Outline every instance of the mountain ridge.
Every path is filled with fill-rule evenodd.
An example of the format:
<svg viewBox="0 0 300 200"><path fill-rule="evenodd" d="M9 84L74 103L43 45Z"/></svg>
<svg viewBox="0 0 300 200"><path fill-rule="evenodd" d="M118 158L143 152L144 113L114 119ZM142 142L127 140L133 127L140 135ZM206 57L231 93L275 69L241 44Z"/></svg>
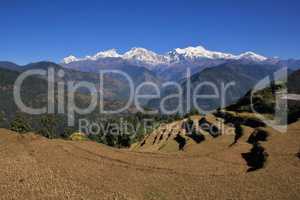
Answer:
<svg viewBox="0 0 300 200"><path fill-rule="evenodd" d="M138 61L143 62L148 65L156 66L163 65L170 65L173 63L181 62L179 61L184 60L210 59L223 59L227 60L231 59L238 60L243 59L261 62L267 60L268 58L250 51L242 53L243 54L237 55L227 53L212 51L206 49L202 46L195 46L197 47L176 48L173 50L163 54L159 54L145 48L137 47L132 48L128 51L123 54L119 54L116 49L110 49L105 51L101 51L92 56L87 56L83 58L78 58L72 55L69 56L62 59L62 64L69 64L73 62L92 60L97 61L95 60L106 58L121 58L128 61Z"/></svg>

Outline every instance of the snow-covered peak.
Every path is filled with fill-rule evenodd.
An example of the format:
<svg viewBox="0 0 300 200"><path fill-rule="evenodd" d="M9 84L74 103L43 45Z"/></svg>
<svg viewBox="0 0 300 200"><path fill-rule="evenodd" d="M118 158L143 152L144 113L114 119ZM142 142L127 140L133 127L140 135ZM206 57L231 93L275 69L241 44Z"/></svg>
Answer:
<svg viewBox="0 0 300 200"><path fill-rule="evenodd" d="M203 54L204 52L204 54L208 51L202 46L197 46L195 47L189 47L181 49L182 48L176 48L175 51L176 53L181 54Z"/></svg>
<svg viewBox="0 0 300 200"><path fill-rule="evenodd" d="M148 56L146 55L152 56L156 56L157 54L151 51L144 48L141 48L135 47L133 48L132 48L123 55L123 58L129 58Z"/></svg>
<svg viewBox="0 0 300 200"><path fill-rule="evenodd" d="M206 50L203 46L199 46L195 47L189 47L181 49L182 48L176 48L175 50L168 53L170 57L176 60L179 60L180 58L189 59L197 59L201 58L214 59L234 59L235 57L235 56L231 54L218 52Z"/></svg>
<svg viewBox="0 0 300 200"><path fill-rule="evenodd" d="M122 55L118 54L116 50L117 49L108 49L110 50L102 51L101 51L92 56L86 56L85 59L88 60L97 60L101 58L115 58L122 57Z"/></svg>
<svg viewBox="0 0 300 200"><path fill-rule="evenodd" d="M124 58L122 59L137 61L145 62L146 64L150 64L155 65L162 64L167 62L167 57L162 55L156 54L155 52L148 50L144 48L138 48L136 47L131 49L122 56Z"/></svg>
<svg viewBox="0 0 300 200"><path fill-rule="evenodd" d="M143 48L133 48L123 54L119 54L116 49L112 49L104 51L101 51L92 56L87 56L84 58L77 58L74 56L70 56L63 59L63 63L68 64L72 62L89 60L94 61L99 60L105 58L119 58L129 62L143 66L151 66L151 68L161 65L170 65L174 63L189 61L196 62L204 60L232 60L230 59L238 60L245 60L259 62L263 62L269 59L253 52L246 52L239 55L233 55L233 54L214 51L207 50L202 46L197 46L195 47L177 48L163 55L154 52Z"/></svg>
<svg viewBox="0 0 300 200"><path fill-rule="evenodd" d="M71 55L67 57L66 56L63 60L63 63L68 64L72 62L80 61L79 60L79 59L72 55Z"/></svg>
<svg viewBox="0 0 300 200"><path fill-rule="evenodd" d="M243 53L238 56L238 59L244 59L253 61L257 61L261 62L267 60L268 58L257 54L253 52L249 51L244 53Z"/></svg>

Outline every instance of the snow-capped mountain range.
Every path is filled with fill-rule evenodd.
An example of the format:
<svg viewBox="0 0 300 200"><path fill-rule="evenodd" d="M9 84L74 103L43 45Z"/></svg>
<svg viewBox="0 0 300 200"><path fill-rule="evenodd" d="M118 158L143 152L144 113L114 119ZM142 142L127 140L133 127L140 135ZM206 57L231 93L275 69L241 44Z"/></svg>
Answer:
<svg viewBox="0 0 300 200"><path fill-rule="evenodd" d="M147 65L151 68L155 66L167 65L167 66L175 63L179 63L183 61L190 61L213 60L246 60L260 62L265 61L269 58L257 54L253 52L246 52L239 55L234 55L229 53L225 53L207 50L202 46L196 46L198 47L177 48L167 53L162 55L146 49L144 48L133 48L123 54L119 54L116 49L112 49L105 51L101 51L92 56L87 56L83 58L78 58L72 55L65 58L62 61L63 64L69 64L74 62L83 61L96 61L101 59L110 58L118 58L127 61L135 63Z"/></svg>
<svg viewBox="0 0 300 200"><path fill-rule="evenodd" d="M116 49L112 49L105 51L101 51L91 56L87 56L83 58L78 58L72 55L63 59L62 65L67 68L87 72L98 72L99 70L109 68L118 69L130 66L142 67L155 73L159 77L166 80L179 80L185 77L185 74L189 68L192 74L203 70L207 68L223 64L229 62L258 63L266 64L265 63L277 62L278 61L252 52L246 52L239 55L208 50L201 46L195 46L197 47L177 48L164 54L159 54L144 48L133 48L123 54L118 53Z"/></svg>

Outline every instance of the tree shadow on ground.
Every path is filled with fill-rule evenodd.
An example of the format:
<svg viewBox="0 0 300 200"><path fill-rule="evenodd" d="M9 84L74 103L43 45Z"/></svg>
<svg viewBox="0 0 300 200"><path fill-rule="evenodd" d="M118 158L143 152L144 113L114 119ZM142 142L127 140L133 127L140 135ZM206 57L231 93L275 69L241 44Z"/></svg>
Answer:
<svg viewBox="0 0 300 200"><path fill-rule="evenodd" d="M219 128L213 124L208 121L207 121L205 117L204 117L200 119L198 123L199 127L203 130L206 131L214 138L215 138L221 135Z"/></svg>
<svg viewBox="0 0 300 200"><path fill-rule="evenodd" d="M230 147L237 143L239 139L243 136L243 129L240 123L237 123L234 125L235 129L235 137L233 143L228 146Z"/></svg>
<svg viewBox="0 0 300 200"><path fill-rule="evenodd" d="M161 134L159 138L159 143L162 139L163 141L163 134Z"/></svg>
<svg viewBox="0 0 300 200"><path fill-rule="evenodd" d="M186 145L186 139L179 134L178 133L174 139L179 145L179 150L184 150L184 146Z"/></svg>
<svg viewBox="0 0 300 200"><path fill-rule="evenodd" d="M168 141L172 134L173 133L169 133L166 140Z"/></svg>
<svg viewBox="0 0 300 200"><path fill-rule="evenodd" d="M198 144L204 141L205 139L204 135L200 133L191 133L193 134L188 134L187 136L194 140L197 144Z"/></svg>
<svg viewBox="0 0 300 200"><path fill-rule="evenodd" d="M257 143L255 143L250 151L251 152L246 153L242 153L242 157L244 158L247 163L247 164L249 167L247 171L247 172L251 172L262 168L264 167L265 163L267 160L268 155L264 148L261 145Z"/></svg>
<svg viewBox="0 0 300 200"><path fill-rule="evenodd" d="M142 147L143 146L146 144L146 140L144 140L141 144L140 146Z"/></svg>
<svg viewBox="0 0 300 200"><path fill-rule="evenodd" d="M158 137L158 135L156 135L153 141L152 145L154 145Z"/></svg>

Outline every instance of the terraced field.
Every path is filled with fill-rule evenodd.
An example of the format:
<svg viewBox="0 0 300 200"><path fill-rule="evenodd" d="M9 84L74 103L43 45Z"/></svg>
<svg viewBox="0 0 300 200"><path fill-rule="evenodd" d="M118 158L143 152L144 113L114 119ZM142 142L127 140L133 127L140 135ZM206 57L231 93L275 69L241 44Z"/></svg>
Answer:
<svg viewBox="0 0 300 200"><path fill-rule="evenodd" d="M168 140L165 136L158 142L152 143L157 134L162 134L160 129L148 137L142 148L139 143L132 149L115 149L89 141L79 142L60 140L49 140L33 134L20 135L5 129L0 129L0 199L150 199L260 199L300 199L300 160L296 155L300 149L300 122L290 125L288 133L284 134L277 133L267 127L270 137L262 144L269 156L264 168L247 173L249 167L241 155L249 151L252 145L246 142L253 131L251 127L244 127L244 134L236 144L232 145L234 135L225 135L215 138L205 134L205 141L198 144L189 138L183 150L178 150L178 143L174 140L175 136L171 135ZM166 136L170 133L166 131Z"/></svg>

